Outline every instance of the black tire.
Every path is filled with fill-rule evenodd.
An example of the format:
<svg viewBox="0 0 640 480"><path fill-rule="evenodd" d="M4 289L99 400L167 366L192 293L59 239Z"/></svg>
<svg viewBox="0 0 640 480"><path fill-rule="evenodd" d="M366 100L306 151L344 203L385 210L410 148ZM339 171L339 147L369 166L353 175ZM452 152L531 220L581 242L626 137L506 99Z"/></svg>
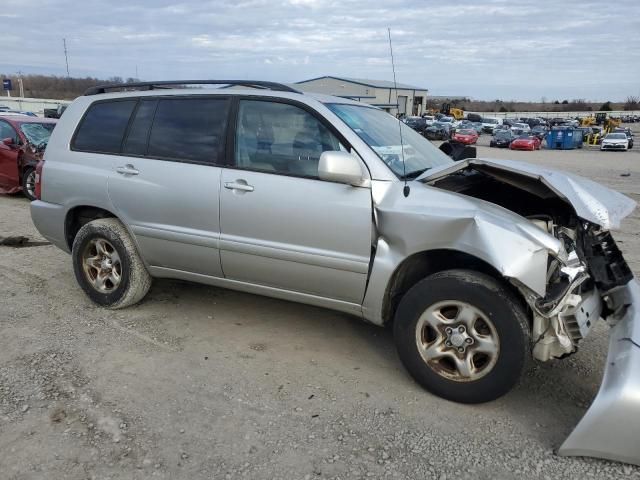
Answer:
<svg viewBox="0 0 640 480"><path fill-rule="evenodd" d="M73 242L72 253L74 272L78 283L90 299L96 304L113 309L125 308L139 302L147 293L151 285L152 280L141 259L133 242L126 229L120 221L114 218L107 218L94 220L84 225L77 234ZM90 266L85 261L86 257L99 259L94 261L100 264L108 259L114 274L113 278L119 278L117 282L111 281L112 276L106 271ZM102 283L104 288L99 288L93 283ZM101 255L97 245L106 253Z"/></svg>
<svg viewBox="0 0 640 480"><path fill-rule="evenodd" d="M462 403L480 403L495 400L508 392L518 383L529 357L530 336L528 320L521 304L507 288L492 277L478 272L467 270L449 270L434 274L418 282L402 298L395 315L394 324L394 339L402 362L413 378L426 389L443 398ZM472 322L475 334L471 334L473 345L468 347L472 365L481 377L464 379L449 368L447 364L456 365L448 356L441 356L436 363L423 359L418 343L434 346L437 342L442 348L434 351L446 350L448 355L465 356L436 339L447 338L444 332L436 333L437 338L429 344L425 333L431 325L418 333L419 322L423 314L438 305L444 305L448 302L457 302L471 306L487 319L486 324L482 316ZM497 354L485 356L490 360L484 362L484 370L477 368L476 360L481 365L484 353L474 353L472 347L479 348L483 338L497 338ZM461 322L455 323L460 315L458 310L447 324L452 326L455 335ZM479 333L475 327L489 331L488 337ZM431 350L425 346L423 352ZM461 342L458 336L455 343Z"/></svg>
<svg viewBox="0 0 640 480"><path fill-rule="evenodd" d="M35 194L35 168L31 167L27 167L23 172L21 183L22 191L25 197L32 201L36 199Z"/></svg>

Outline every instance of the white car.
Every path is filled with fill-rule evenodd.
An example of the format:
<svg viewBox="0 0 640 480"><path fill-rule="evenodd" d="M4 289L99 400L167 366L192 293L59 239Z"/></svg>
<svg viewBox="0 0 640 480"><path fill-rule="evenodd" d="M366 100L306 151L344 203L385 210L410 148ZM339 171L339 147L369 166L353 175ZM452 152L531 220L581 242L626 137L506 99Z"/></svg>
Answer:
<svg viewBox="0 0 640 480"><path fill-rule="evenodd" d="M484 132L493 134L497 126L502 124L502 119L490 117L483 117L482 120L482 129Z"/></svg>
<svg viewBox="0 0 640 480"><path fill-rule="evenodd" d="M511 130L518 130L522 132L523 133L528 133L531 131L531 127L526 123L515 123L511 126Z"/></svg>
<svg viewBox="0 0 640 480"><path fill-rule="evenodd" d="M435 117L433 116L425 115L424 114L422 118L426 121L427 126L431 126L435 121Z"/></svg>
<svg viewBox="0 0 640 480"><path fill-rule="evenodd" d="M603 139L601 145L600 150L620 150L624 151L628 150L629 146L629 139L625 133L608 133Z"/></svg>

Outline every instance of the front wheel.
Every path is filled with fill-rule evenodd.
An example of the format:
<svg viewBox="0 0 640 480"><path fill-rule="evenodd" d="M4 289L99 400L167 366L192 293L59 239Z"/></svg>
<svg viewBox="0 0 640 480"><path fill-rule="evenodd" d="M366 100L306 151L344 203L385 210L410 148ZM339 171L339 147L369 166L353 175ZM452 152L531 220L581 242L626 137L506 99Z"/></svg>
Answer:
<svg viewBox="0 0 640 480"><path fill-rule="evenodd" d="M151 285L151 278L142 261L132 240L123 224L114 217L90 221L80 229L73 242L72 253L74 272L78 283L90 299L98 305L114 309L123 308L139 302L147 293Z"/></svg>
<svg viewBox="0 0 640 480"><path fill-rule="evenodd" d="M35 191L36 181L36 173L35 168L29 167L23 172L21 185L23 193L31 202L36 199Z"/></svg>
<svg viewBox="0 0 640 480"><path fill-rule="evenodd" d="M527 359L529 343L529 328L527 318L520 303L507 288L492 277L478 272L465 270L449 270L434 274L420 281L405 294L398 307L394 323L394 338L402 362L414 379L432 393L450 400L463 403L480 403L493 400L509 392L519 381Z"/></svg>

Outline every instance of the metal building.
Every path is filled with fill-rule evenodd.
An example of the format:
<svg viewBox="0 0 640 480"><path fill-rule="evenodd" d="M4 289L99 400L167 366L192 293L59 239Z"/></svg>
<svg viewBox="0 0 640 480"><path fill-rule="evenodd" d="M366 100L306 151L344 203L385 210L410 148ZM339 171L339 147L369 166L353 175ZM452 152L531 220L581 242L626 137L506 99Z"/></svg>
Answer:
<svg viewBox="0 0 640 480"><path fill-rule="evenodd" d="M399 83L397 85L397 98L393 81L363 79L329 76L324 76L307 80L296 82L293 86L299 90L327 94L347 98L377 106L393 114L420 115L425 112L428 89Z"/></svg>

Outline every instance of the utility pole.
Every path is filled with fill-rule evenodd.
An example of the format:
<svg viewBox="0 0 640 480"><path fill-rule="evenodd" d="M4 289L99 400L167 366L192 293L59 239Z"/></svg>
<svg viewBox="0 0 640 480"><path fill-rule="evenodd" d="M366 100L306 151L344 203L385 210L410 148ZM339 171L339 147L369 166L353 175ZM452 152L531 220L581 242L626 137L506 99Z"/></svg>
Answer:
<svg viewBox="0 0 640 480"><path fill-rule="evenodd" d="M24 89L23 85L22 72L20 71L18 71L18 81L20 93L20 97L23 98L24 98Z"/></svg>
<svg viewBox="0 0 640 480"><path fill-rule="evenodd" d="M70 77L69 70L68 58L67 51L66 42L66 38L63 38L63 44L65 57L66 67L67 77Z"/></svg>

